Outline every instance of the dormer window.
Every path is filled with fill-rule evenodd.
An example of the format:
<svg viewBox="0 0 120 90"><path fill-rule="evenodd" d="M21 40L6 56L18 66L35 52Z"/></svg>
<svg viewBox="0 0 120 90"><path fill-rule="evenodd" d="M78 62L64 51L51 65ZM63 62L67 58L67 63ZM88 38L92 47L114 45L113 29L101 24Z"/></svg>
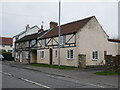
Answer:
<svg viewBox="0 0 120 90"><path fill-rule="evenodd" d="M60 36L60 44L65 44L66 42L66 36Z"/></svg>

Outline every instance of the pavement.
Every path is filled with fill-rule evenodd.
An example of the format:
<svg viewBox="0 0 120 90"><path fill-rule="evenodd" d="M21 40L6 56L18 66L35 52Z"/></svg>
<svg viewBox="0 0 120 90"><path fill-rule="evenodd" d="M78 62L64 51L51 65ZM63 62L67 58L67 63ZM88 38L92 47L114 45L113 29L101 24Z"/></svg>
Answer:
<svg viewBox="0 0 120 90"><path fill-rule="evenodd" d="M107 76L103 76L94 74L95 72L100 71L102 70L98 69L81 69L83 70L79 69L57 69L44 67L32 66L16 62L12 61L4 61L3 64L10 65L8 66L14 67L26 69L40 72L48 74L62 77L66 77L77 81L82 81L83 83L83 81L94 85L95 83L95 85L104 86L108 88L117 88L118 86L118 75Z"/></svg>

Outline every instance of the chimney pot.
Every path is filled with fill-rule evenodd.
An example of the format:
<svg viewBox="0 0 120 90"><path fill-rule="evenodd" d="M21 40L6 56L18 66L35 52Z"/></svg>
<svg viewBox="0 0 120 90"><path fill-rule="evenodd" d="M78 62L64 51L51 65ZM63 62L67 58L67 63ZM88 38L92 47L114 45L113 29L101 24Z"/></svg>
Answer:
<svg viewBox="0 0 120 90"><path fill-rule="evenodd" d="M30 28L29 25L30 24L27 24L26 29L27 32L28 28Z"/></svg>
<svg viewBox="0 0 120 90"><path fill-rule="evenodd" d="M43 32L44 31L43 26L44 25L41 25L41 29L37 31L39 32Z"/></svg>

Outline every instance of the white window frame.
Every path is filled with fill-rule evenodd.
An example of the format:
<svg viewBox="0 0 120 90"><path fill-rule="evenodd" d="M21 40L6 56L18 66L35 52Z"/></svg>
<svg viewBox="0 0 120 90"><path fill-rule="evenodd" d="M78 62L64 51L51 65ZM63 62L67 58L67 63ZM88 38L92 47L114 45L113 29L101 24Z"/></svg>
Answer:
<svg viewBox="0 0 120 90"><path fill-rule="evenodd" d="M18 52L16 52L16 55L15 55L18 60Z"/></svg>
<svg viewBox="0 0 120 90"><path fill-rule="evenodd" d="M69 50L67 50L67 58L69 60L74 58L74 53L72 49ZM72 51L72 53L71 52ZM73 53L73 54L72 54Z"/></svg>
<svg viewBox="0 0 120 90"><path fill-rule="evenodd" d="M60 44L65 44L66 42L66 36L64 35L65 36L60 36Z"/></svg>
<svg viewBox="0 0 120 90"><path fill-rule="evenodd" d="M59 56L58 55L58 50L55 50L55 57Z"/></svg>
<svg viewBox="0 0 120 90"><path fill-rule="evenodd" d="M26 47L29 47L29 41L26 41Z"/></svg>
<svg viewBox="0 0 120 90"><path fill-rule="evenodd" d="M29 59L29 51L26 51L26 59Z"/></svg>
<svg viewBox="0 0 120 90"><path fill-rule="evenodd" d="M40 51L40 59L44 59L45 55L45 52L44 51ZM42 56L42 54L43 54L43 55Z"/></svg>
<svg viewBox="0 0 120 90"><path fill-rule="evenodd" d="M42 39L41 42L42 47L45 47L46 45L46 39Z"/></svg>
<svg viewBox="0 0 120 90"><path fill-rule="evenodd" d="M31 41L31 45L35 45L36 44L36 40L35 39Z"/></svg>
<svg viewBox="0 0 120 90"><path fill-rule="evenodd" d="M92 60L98 60L99 58L99 52L97 50L93 50L92 53ZM95 58L93 58L93 52L95 54L97 52L96 56L94 55Z"/></svg>

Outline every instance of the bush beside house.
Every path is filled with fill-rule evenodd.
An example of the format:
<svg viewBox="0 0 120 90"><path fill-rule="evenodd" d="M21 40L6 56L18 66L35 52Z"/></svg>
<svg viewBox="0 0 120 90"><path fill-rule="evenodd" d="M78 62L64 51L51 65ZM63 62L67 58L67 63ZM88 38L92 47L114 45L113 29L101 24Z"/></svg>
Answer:
<svg viewBox="0 0 120 90"><path fill-rule="evenodd" d="M2 54L4 58L3 60L7 60L10 61L14 60L12 56L12 53L8 52L5 52L7 51L3 49L2 52Z"/></svg>

